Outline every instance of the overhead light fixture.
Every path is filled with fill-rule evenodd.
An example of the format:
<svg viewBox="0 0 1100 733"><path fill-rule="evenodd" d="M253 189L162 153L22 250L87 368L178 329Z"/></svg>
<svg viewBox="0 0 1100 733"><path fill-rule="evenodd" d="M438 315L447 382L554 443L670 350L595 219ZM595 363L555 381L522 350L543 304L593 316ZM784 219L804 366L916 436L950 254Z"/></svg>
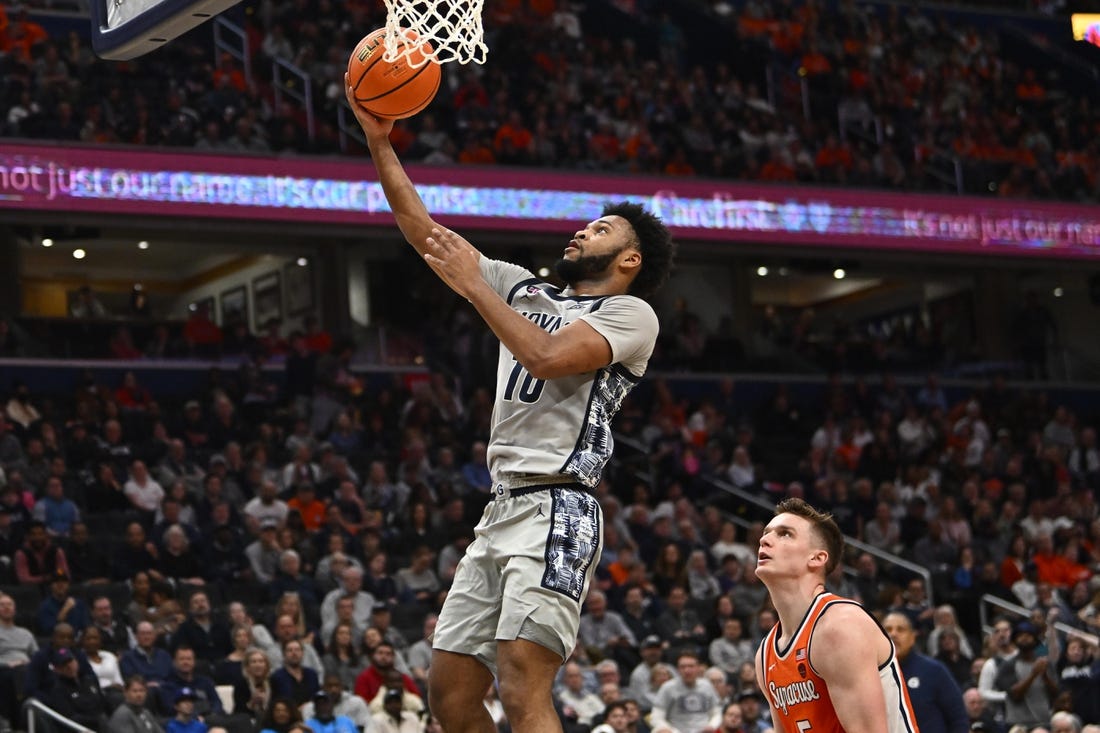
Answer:
<svg viewBox="0 0 1100 733"><path fill-rule="evenodd" d="M138 242L137 247L141 250L147 250L150 246L148 241L144 240Z"/></svg>
<svg viewBox="0 0 1100 733"><path fill-rule="evenodd" d="M1064 293L1063 288L1059 286L1054 288L1053 293L1054 297L1059 298L1063 297Z"/></svg>
<svg viewBox="0 0 1100 733"><path fill-rule="evenodd" d="M41 240L41 245L46 248L52 247L54 243L54 239L46 237Z"/></svg>
<svg viewBox="0 0 1100 733"><path fill-rule="evenodd" d="M296 259L296 264L301 267L304 267L308 265L308 259L304 257L300 257Z"/></svg>
<svg viewBox="0 0 1100 733"><path fill-rule="evenodd" d="M833 277L838 280L844 279L846 276L846 271L842 268L836 268L833 272Z"/></svg>
<svg viewBox="0 0 1100 733"><path fill-rule="evenodd" d="M78 260L81 260L85 258L87 253L83 248L78 248L72 251L72 257Z"/></svg>
<svg viewBox="0 0 1100 733"><path fill-rule="evenodd" d="M550 274L550 269L544 266L539 269L537 274L541 277L548 277Z"/></svg>
<svg viewBox="0 0 1100 733"><path fill-rule="evenodd" d="M769 271L766 266L759 266L756 271L756 274L761 277L767 276Z"/></svg>
<svg viewBox="0 0 1100 733"><path fill-rule="evenodd" d="M778 274L783 277L787 276L789 273L789 269L786 267L780 267L778 271Z"/></svg>

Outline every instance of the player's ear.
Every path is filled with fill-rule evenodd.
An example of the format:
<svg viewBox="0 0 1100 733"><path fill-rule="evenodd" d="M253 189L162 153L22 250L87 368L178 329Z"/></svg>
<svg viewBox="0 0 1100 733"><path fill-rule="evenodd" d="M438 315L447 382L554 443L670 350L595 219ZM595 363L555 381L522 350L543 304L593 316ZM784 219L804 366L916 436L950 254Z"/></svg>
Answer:
<svg viewBox="0 0 1100 733"><path fill-rule="evenodd" d="M809 561L809 566L814 569L827 567L829 556L827 551L823 549L817 549L812 552Z"/></svg>
<svg viewBox="0 0 1100 733"><path fill-rule="evenodd" d="M630 247L623 251L620 257L619 266L628 270L639 270L642 264L642 257L641 252L636 248Z"/></svg>

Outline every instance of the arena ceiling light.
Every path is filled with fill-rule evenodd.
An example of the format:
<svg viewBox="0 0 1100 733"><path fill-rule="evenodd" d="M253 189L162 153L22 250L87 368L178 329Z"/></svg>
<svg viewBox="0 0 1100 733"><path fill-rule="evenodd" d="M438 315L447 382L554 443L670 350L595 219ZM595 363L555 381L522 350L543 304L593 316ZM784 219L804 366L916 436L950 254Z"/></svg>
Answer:
<svg viewBox="0 0 1100 733"><path fill-rule="evenodd" d="M756 270L756 274L761 277L767 276L769 271L766 266L759 266Z"/></svg>
<svg viewBox="0 0 1100 733"><path fill-rule="evenodd" d="M85 258L87 253L83 248L77 248L73 250L72 255L74 259L81 260Z"/></svg>
<svg viewBox="0 0 1100 733"><path fill-rule="evenodd" d="M841 268L836 268L833 272L833 277L838 280L841 280L845 278L847 273L846 273L845 269Z"/></svg>
<svg viewBox="0 0 1100 733"><path fill-rule="evenodd" d="M142 240L137 243L138 250L145 250L149 249L149 242L145 240Z"/></svg>
<svg viewBox="0 0 1100 733"><path fill-rule="evenodd" d="M300 257L296 259L296 264L301 267L304 267L308 265L308 259L304 257Z"/></svg>
<svg viewBox="0 0 1100 733"><path fill-rule="evenodd" d="M48 248L53 246L54 242L53 238L46 237L41 240L41 246Z"/></svg>

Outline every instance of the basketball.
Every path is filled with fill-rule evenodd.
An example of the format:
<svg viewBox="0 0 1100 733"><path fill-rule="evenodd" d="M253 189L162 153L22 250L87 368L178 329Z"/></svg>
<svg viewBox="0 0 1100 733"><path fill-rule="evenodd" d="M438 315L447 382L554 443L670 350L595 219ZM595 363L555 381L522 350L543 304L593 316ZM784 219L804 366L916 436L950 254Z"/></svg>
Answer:
<svg viewBox="0 0 1100 733"><path fill-rule="evenodd" d="M365 36L358 44L348 60L349 83L353 87L355 100L365 109L381 119L404 119L424 110L436 95L441 81L441 69L439 64L430 60L416 68L412 67L408 58L402 56L392 63L384 60L385 48L384 43L385 29L378 29ZM413 64L418 62L433 51L432 46L425 40L413 52ZM415 31L403 29L407 41L399 45L399 50L419 42Z"/></svg>

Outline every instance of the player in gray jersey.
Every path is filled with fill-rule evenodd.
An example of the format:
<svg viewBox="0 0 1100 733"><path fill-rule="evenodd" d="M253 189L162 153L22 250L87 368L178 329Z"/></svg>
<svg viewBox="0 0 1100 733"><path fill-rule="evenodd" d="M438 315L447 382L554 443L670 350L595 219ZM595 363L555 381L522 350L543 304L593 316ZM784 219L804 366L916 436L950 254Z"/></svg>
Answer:
<svg viewBox="0 0 1100 733"><path fill-rule="evenodd" d="M494 733L496 728L482 701L495 674L509 723L516 733L561 731L551 695L555 674L576 643L581 607L602 548L602 512L591 492L613 450L610 424L624 397L643 375L658 333L657 315L645 301L668 277L674 250L670 234L660 220L635 203L612 204L570 239L556 270L567 287L560 289L541 281L526 269L483 257L469 242L433 221L388 141L393 122L376 119L356 104L349 88L348 98L364 132L387 199L403 235L445 283L472 304L501 342L495 404L488 453L493 495L456 574L436 627L429 683L430 707L448 733Z"/></svg>

